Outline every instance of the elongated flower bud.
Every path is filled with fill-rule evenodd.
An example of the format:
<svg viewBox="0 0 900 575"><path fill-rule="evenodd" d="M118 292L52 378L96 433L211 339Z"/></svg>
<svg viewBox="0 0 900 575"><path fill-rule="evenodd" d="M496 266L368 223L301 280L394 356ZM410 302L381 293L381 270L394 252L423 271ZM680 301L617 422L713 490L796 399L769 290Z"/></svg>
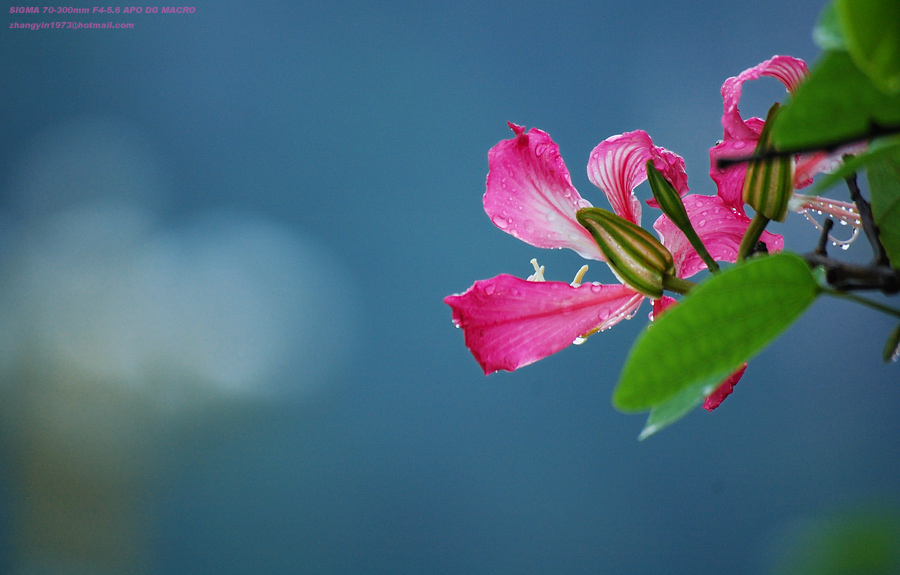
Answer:
<svg viewBox="0 0 900 575"><path fill-rule="evenodd" d="M761 215L771 220L783 222L788 211L788 203L793 191L793 175L794 165L793 158L789 156L780 156L763 160L751 161L748 166L743 189L743 200ZM769 111L761 134L754 151L757 156L771 150L771 130L780 105L776 103Z"/></svg>
<svg viewBox="0 0 900 575"><path fill-rule="evenodd" d="M577 220L591 233L604 255L610 268L622 282L639 292L654 299L662 297L664 277L674 275L673 256L655 237L639 226L609 211L599 208L583 208L576 213Z"/></svg>
<svg viewBox="0 0 900 575"><path fill-rule="evenodd" d="M681 197L674 187L655 166L652 159L646 162L646 171L652 192L660 208L670 220L686 237L710 270L714 272L719 270L718 265L708 252L692 225Z"/></svg>

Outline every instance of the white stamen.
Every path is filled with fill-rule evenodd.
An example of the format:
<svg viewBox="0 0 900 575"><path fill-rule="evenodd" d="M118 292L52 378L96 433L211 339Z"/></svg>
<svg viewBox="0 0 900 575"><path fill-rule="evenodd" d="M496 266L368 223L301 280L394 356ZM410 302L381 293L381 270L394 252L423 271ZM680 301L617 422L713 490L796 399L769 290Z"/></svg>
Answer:
<svg viewBox="0 0 900 575"><path fill-rule="evenodd" d="M531 275L527 278L526 277L527 281L540 282L546 281L544 277L545 266L539 266L538 262L536 258L532 258L530 261L535 271L535 273Z"/></svg>
<svg viewBox="0 0 900 575"><path fill-rule="evenodd" d="M579 287L585 274L588 270L588 265L583 265L576 274L571 285L574 287Z"/></svg>

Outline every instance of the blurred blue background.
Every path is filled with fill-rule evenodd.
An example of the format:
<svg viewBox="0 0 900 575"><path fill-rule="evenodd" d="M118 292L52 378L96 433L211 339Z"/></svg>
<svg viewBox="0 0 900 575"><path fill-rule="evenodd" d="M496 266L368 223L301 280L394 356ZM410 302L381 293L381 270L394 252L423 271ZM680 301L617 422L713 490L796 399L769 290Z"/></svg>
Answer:
<svg viewBox="0 0 900 575"><path fill-rule="evenodd" d="M646 304L633 320L520 371L483 377L441 298L497 273L530 274L529 259L538 256L550 279L569 280L581 262L575 254L537 250L493 228L481 207L489 147L512 135L506 121L542 128L558 143L577 189L597 206L605 202L584 173L590 149L610 135L639 128L686 159L692 192L714 195L707 150L721 137L722 81L778 53L815 60L811 31L821 2L465 2L200 3L193 15L12 15L6 21L133 21L132 30L8 30L0 33L0 308L4 446L0 458L0 569L11 572L82 572L215 573L705 573L760 574L771 570L782 536L800 521L861 503L896 504L900 479L899 366L881 364L881 346L893 326L887 317L843 302L821 301L751 366L731 397L714 414L698 411L650 440L636 442L644 417L618 414L609 402L626 351L646 323ZM90 525L86 510L110 507L95 538L126 532L128 558L112 558L53 522L67 513ZM772 79L747 84L741 111L761 117L784 89ZM818 232L794 214L782 228L789 250L811 250ZM593 264L585 281L615 281L602 264ZM866 261L869 247L858 241L846 256Z"/></svg>

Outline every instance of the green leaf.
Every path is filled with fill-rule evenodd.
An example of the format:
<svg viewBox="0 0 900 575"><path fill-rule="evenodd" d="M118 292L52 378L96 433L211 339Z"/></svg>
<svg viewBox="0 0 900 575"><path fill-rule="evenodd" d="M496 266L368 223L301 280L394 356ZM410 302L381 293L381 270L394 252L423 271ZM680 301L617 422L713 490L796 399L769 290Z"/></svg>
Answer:
<svg viewBox="0 0 900 575"><path fill-rule="evenodd" d="M777 150L807 149L819 147L823 148L857 139L867 138L872 132L873 125L889 129L900 128L900 94L889 95L877 89L872 83L854 64L847 52L831 51L814 67L809 78L798 88L790 103L784 106L775 121L772 137Z"/></svg>
<svg viewBox="0 0 900 575"><path fill-rule="evenodd" d="M813 32L813 39L817 46L823 50L844 50L846 47L840 26L837 11L833 2L829 2L823 9L820 14Z"/></svg>
<svg viewBox="0 0 900 575"><path fill-rule="evenodd" d="M815 299L821 290L805 261L792 254L779 254L747 261L713 277L690 293L680 304L667 311L636 341L626 362L613 397L613 404L622 411L635 412L657 407L673 408L662 404L684 391L688 396L683 401L701 399L711 393L721 381L777 338Z"/></svg>
<svg viewBox="0 0 900 575"><path fill-rule="evenodd" d="M835 9L846 46L857 67L865 73L881 91L900 95L900 3L896 0L835 0Z"/></svg>
<svg viewBox="0 0 900 575"><path fill-rule="evenodd" d="M888 501L839 515L806 522L793 528L781 547L785 550L773 573L777 575L895 575L900 572L900 517L893 501Z"/></svg>
<svg viewBox="0 0 900 575"><path fill-rule="evenodd" d="M838 183L843 183L845 179L885 155L892 155L900 152L900 135L878 139L873 141L867 150L844 161L836 171L827 174L816 182L815 186L807 193L814 196L820 195L826 190Z"/></svg>
<svg viewBox="0 0 900 575"><path fill-rule="evenodd" d="M652 408L647 421L638 438L639 440L643 440L682 418L702 402L709 393L706 389L707 385L703 384L696 386L690 386L677 393L672 397Z"/></svg>
<svg viewBox="0 0 900 575"><path fill-rule="evenodd" d="M867 164L867 176L869 184L871 204L874 218L879 230L879 237L893 268L900 268L900 146L892 146L889 153L882 154Z"/></svg>

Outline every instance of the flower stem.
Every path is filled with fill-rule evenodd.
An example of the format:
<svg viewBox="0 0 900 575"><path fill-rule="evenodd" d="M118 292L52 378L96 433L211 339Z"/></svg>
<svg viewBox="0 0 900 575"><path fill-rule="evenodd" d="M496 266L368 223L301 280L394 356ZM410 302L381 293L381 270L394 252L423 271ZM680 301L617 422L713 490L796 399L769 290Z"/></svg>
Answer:
<svg viewBox="0 0 900 575"><path fill-rule="evenodd" d="M900 310L893 308L859 296L855 294L842 291L827 287L822 287L822 293L838 298L850 300L862 305L900 319Z"/></svg>
<svg viewBox="0 0 900 575"><path fill-rule="evenodd" d="M761 235L770 219L758 213L754 217L747 229L742 239L738 253L737 260L742 261L751 255L754 251Z"/></svg>
<svg viewBox="0 0 900 575"><path fill-rule="evenodd" d="M693 288L697 287L698 284L672 275L663 275L663 288L670 291L683 295L687 295Z"/></svg>

